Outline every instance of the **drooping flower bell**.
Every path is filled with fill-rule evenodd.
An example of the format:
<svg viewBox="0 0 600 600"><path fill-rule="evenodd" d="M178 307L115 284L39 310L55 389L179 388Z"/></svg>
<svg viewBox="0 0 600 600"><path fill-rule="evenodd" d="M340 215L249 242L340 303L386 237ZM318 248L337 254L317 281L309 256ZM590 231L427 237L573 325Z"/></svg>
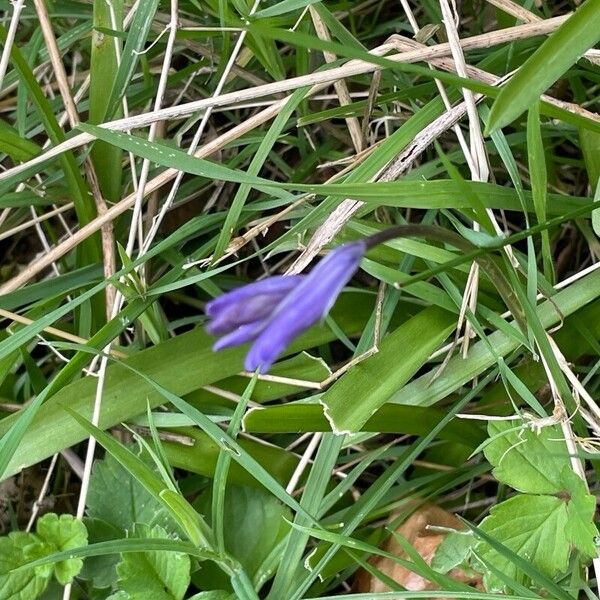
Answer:
<svg viewBox="0 0 600 600"><path fill-rule="evenodd" d="M266 373L277 358L293 340L325 316L346 284L355 273L368 246L365 239L340 246L328 254L308 275L276 276L238 288L206 304L206 313L211 319L206 327L207 332L222 336L212 348L216 350L253 342L245 360L245 370Z"/></svg>

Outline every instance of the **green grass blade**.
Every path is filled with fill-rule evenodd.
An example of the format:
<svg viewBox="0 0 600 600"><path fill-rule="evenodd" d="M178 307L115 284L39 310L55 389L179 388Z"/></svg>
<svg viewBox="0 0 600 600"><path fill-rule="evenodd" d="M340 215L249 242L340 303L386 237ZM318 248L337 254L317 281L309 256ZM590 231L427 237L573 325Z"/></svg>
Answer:
<svg viewBox="0 0 600 600"><path fill-rule="evenodd" d="M600 0L587 0L577 9L573 15L545 40L532 56L523 64L515 75L502 89L492 106L487 127L488 133L508 125L535 103L544 92L568 70L588 49L593 47L600 39Z"/></svg>
<svg viewBox="0 0 600 600"><path fill-rule="evenodd" d="M94 0L93 15L93 26L95 30L92 34L90 68L89 113L88 120L94 124L99 124L105 119L111 98L111 92L115 86L119 66L118 62L117 51L122 49L122 41L118 38L101 32L96 28L104 28L112 30L121 30L123 25L123 0L113 0L110 5L103 0ZM98 179L99 186L105 198L112 202L119 201L121 194L122 162L123 154L122 150L104 142L98 142L93 145L91 155ZM110 13L114 15L115 23ZM118 110L115 116L119 115Z"/></svg>
<svg viewBox="0 0 600 600"><path fill-rule="evenodd" d="M160 0L146 0L139 4L132 22L129 28L118 71L115 77L106 114L100 121L112 119L118 109L122 99L126 92L133 74L140 59L140 54L146 41Z"/></svg>

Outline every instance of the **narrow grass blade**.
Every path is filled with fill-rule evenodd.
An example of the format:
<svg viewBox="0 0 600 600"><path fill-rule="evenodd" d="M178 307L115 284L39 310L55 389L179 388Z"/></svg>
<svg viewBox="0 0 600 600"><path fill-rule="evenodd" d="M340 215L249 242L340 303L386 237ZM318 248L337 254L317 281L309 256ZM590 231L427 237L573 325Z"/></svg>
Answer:
<svg viewBox="0 0 600 600"><path fill-rule="evenodd" d="M565 23L546 39L531 57L522 65L517 73L502 89L492 106L486 132L490 133L509 124L526 110L583 55L585 51L594 46L600 39L600 0L586 0Z"/></svg>

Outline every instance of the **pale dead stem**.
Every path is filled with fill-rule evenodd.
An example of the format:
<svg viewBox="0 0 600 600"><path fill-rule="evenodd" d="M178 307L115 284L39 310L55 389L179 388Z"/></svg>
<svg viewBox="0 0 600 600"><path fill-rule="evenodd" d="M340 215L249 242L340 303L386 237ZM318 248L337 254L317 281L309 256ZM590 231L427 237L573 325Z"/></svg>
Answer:
<svg viewBox="0 0 600 600"><path fill-rule="evenodd" d="M380 69L378 65L360 60L351 60L345 65L335 68L247 89L208 98L105 123L101 126L111 130L120 131L143 127L159 120L185 118L198 111L221 106L228 106L233 103L293 90L303 87L330 83L341 78L372 72ZM539 23L527 24L475 36L461 40L461 47L465 50L486 48L519 39L523 39L552 32L564 21L565 17L556 17ZM0 175L0 182L38 164L42 163L68 150L72 150L93 140L94 136L87 134L80 134L53 148L42 155L11 169ZM410 63L424 61L447 56L451 51L450 44L444 43L407 52L386 56L389 61ZM381 55L394 50L394 43L378 48L373 54ZM587 117L600 121L600 117L588 112Z"/></svg>
<svg viewBox="0 0 600 600"><path fill-rule="evenodd" d="M10 59L11 52L19 22L20 15L24 7L24 0L17 0L12 3L13 11L11 16L9 28L7 33L7 37L0 60L0 91L2 88L7 67ZM0 212L0 227L10 213L10 208L6 208Z"/></svg>
<svg viewBox="0 0 600 600"><path fill-rule="evenodd" d="M74 204L71 201L69 204L62 205L55 209L48 211L41 215L37 215L32 219L11 228L1 233L0 234L0 241L11 237L17 233L37 224L41 223L53 217L61 214L72 209Z"/></svg>
<svg viewBox="0 0 600 600"><path fill-rule="evenodd" d="M87 345L90 341L66 331L50 326L43 328L43 331L56 337L71 342L82 345ZM22 315L0 308L0 317L25 325L30 325L36 321ZM119 351L113 351L112 354L116 357L121 358L125 358L127 355Z"/></svg>
<svg viewBox="0 0 600 600"><path fill-rule="evenodd" d="M106 214L98 217L93 221L77 230L70 238L59 244L47 255L33 262L18 275L13 278L0 288L0 294L16 290L45 269L55 261L70 251L88 237L100 229L105 221L115 219L133 206L136 196L133 192L107 210ZM194 155L199 158L207 157L261 124L273 118L280 108L277 103L248 120L241 123L224 134L201 147ZM147 183L145 191L146 195L151 194L173 179L180 172L175 169L167 169Z"/></svg>
<svg viewBox="0 0 600 600"><path fill-rule="evenodd" d="M408 145L380 175L373 178L374 181L390 181L396 179L407 170L414 161L436 138L455 124L466 114L466 104L462 102L436 119L422 130L416 138ZM316 230L306 248L293 265L293 272L298 272L304 269L318 254L326 244L330 242L344 225L349 221L352 216L364 203L356 200L346 199L340 203L323 223ZM600 116L585 110L575 104L561 101L543 94L542 100L580 116L584 110L587 118L600 122ZM466 70L470 78L492 85L498 85L504 82L504 78L500 78L476 67L467 65ZM394 34L386 46L388 50L420 46L418 42ZM450 58L435 58L428 61L434 66L447 71L454 72L455 68L454 61ZM483 96L476 96L478 102Z"/></svg>
<svg viewBox="0 0 600 600"><path fill-rule="evenodd" d="M130 194L118 204L110 208L105 215L99 217L73 234L73 237L56 246L48 255L37 260L0 288L0 293L6 293L18 288L95 232L106 222L115 218L130 208L135 200L135 194ZM185 116L201 107L217 106L240 101L240 91L180 106L104 124L106 128L127 129L148 124L166 117L176 109L178 116ZM484 47L514 39L551 32L563 21L564 16L546 21L533 27L527 25L464 39L460 46L470 49ZM265 110L202 147L194 155L199 157L206 157L246 132L273 118L287 99L277 101ZM93 136L82 134L42 155L41 159L35 159L0 175L0 181L38 162L42 162L67 150L92 141ZM442 56L450 51L448 43L401 53L394 57L415 61L434 56ZM327 71L327 83L316 86L309 93L315 93L328 85L330 78L344 76L358 64L361 72L368 72L377 67L361 61L351 61L346 65L335 70L334 77ZM152 193L176 176L179 171L168 169L147 184L146 193ZM551 99L544 98L563 108L583 114L588 118L599 119L597 115L570 104ZM273 85L282 86L278 83L243 91L244 97L263 95L275 92ZM313 75L287 80L283 84L287 90L306 84ZM483 81L498 81L494 76L471 68L470 75L477 72ZM394 176L394 169L401 171L405 158L400 157L390 168L390 176ZM395 50L396 41L377 49L377 55ZM436 126L444 130L453 123L447 125L437 122ZM450 69L447 63L439 63L431 61ZM459 110L456 120L463 115ZM311 258L319 252L317 248Z"/></svg>
<svg viewBox="0 0 600 600"><path fill-rule="evenodd" d="M151 161L144 158L138 181L133 209L132 224L126 246L126 254L131 255L134 248L136 233L138 233L138 243L141 248L143 244L142 208ZM162 105L167 85L170 66L177 34L178 12L178 0L171 0L171 19L168 25L169 33L158 86L153 109L155 111L160 110ZM158 126L161 121L155 121L151 124L147 139L151 142L155 140L157 133Z"/></svg>
<svg viewBox="0 0 600 600"><path fill-rule="evenodd" d="M360 152L363 148L363 137L360 124L357 118L352 116L344 118L354 146L355 152ZM329 31L316 10L311 4L308 8L318 37L323 40L327 41L331 41ZM334 82L334 88L338 96L340 106L345 106L352 102L346 81L343 78ZM337 61L337 57L333 52L323 51L323 55L327 63L331 63Z"/></svg>
<svg viewBox="0 0 600 600"><path fill-rule="evenodd" d="M412 164L431 143L436 138L459 121L466 112L466 105L462 102L436 119L422 130L416 138L395 158L393 162L378 175L374 177L372 181L391 181L396 179L410 168ZM290 268L288 273L297 273L302 271L319 253L325 245L331 241L365 202L349 199L345 199L335 208L329 216L317 229L305 249Z"/></svg>
<svg viewBox="0 0 600 600"><path fill-rule="evenodd" d="M11 17L9 28L7 33L7 37L0 62L0 88L1 90L10 57L11 52L18 26L20 15L24 7L25 7L24 0L14 0L12 3L13 11Z"/></svg>
<svg viewBox="0 0 600 600"><path fill-rule="evenodd" d="M180 170L175 176L174 181L167 197L159 213L155 219L140 249L140 255L148 251L155 237L164 218L174 201L181 182L185 173ZM232 72L242 50L247 31L242 31L238 37L219 81L212 96L215 100L222 96L222 92ZM214 106L209 106L204 113L187 152L193 156L199 144L205 129L211 117ZM250 10L249 15L253 15L258 8L261 0L255 0Z"/></svg>
<svg viewBox="0 0 600 600"><path fill-rule="evenodd" d="M171 0L171 14L170 29L154 105L156 109L160 108L164 96L177 30L177 22L178 4L177 0ZM132 252L137 232L141 230L141 210L150 162L144 159L137 187L133 194L134 213L132 219L125 251L129 256ZM94 437L90 437L88 441L82 480L77 509L77 518L80 519L84 517L92 469L95 455L96 441ZM105 348L98 370L98 377L91 421L93 425L98 426L101 414L105 379L108 365L108 356L112 349L112 341ZM109 319L114 319L121 309L124 299L122 292L117 292L109 312ZM148 137L151 142L154 138L156 133L157 121L151 127ZM67 585L64 590L63 599L68 600L71 592L71 586ZM115 21L113 13L110 20ZM116 46L114 50L118 53Z"/></svg>
<svg viewBox="0 0 600 600"><path fill-rule="evenodd" d="M60 54L45 2L44 0L34 0L34 4L50 59L69 122L72 128L76 127L80 121L76 106L71 93L66 72ZM107 221L101 229L104 271L105 278L111 277L115 271L116 261L114 251L114 243L112 221ZM100 189L94 167L88 154L84 162L84 168L96 207L97 215L102 216L107 212L107 206ZM109 315L114 301L114 286L107 285L105 289L107 315Z"/></svg>
<svg viewBox="0 0 600 600"><path fill-rule="evenodd" d="M469 165L472 181L488 181L489 175L488 161L477 109L475 96L471 90L463 88L462 93L465 103L469 124L470 146L470 158ZM467 354L470 340L475 334L473 327L469 319L466 319L467 309L471 309L472 314L476 312L479 281L479 265L475 260L471 265L470 270L462 300L456 330L456 337L458 338L463 327L465 334L463 339L462 352L464 358ZM440 0L443 21L448 39L452 49L452 55L457 74L462 77L467 77L467 67L460 43L457 27L459 18L453 3L454 15L447 0ZM488 208L487 213L498 235L502 233L492 210ZM473 227L476 232L480 229L480 224L474 221ZM442 372L438 369L437 374ZM506 251L510 252L507 247Z"/></svg>
<svg viewBox="0 0 600 600"><path fill-rule="evenodd" d="M0 292L5 293L18 288L95 232L105 223L112 220L130 208L135 201L135 194L130 194L104 214L74 233L73 237L56 246L48 255L34 262L20 274L0 288ZM240 102L240 91L168 109L107 123L104 127L122 130L144 125L167 117L175 111L178 116L184 116L201 108ZM565 18L559 17L539 24L521 26L461 40L461 47L468 49L483 47L553 31ZM273 118L287 99L276 102L246 122L239 125L199 149L194 156L206 157L248 131ZM314 74L275 84L270 84L242 92L246 98L269 94L282 89L293 89L313 80ZM318 75L321 79L325 74L327 82L316 87L308 93L315 93L327 85L330 80L354 72L369 72L377 67L361 61L351 61L343 67ZM415 61L447 54L450 50L449 43L400 53L391 58ZM464 112L464 107L454 107L453 112L430 125L431 132L427 137L431 139L458 121ZM41 156L43 161L62 152L93 140L92 136L82 134ZM412 153L422 149L410 147L388 168L389 178L395 178L405 169ZM146 194L152 193L176 176L179 171L168 169L148 183ZM594 119L599 117L574 105L546 98L554 104ZM491 83L498 81L494 76L477 69L469 67L469 75ZM377 49L377 54L383 54L397 47L397 40ZM433 64L449 70L453 68L451 61L431 60ZM12 175L22 167L17 167L0 176L0 180ZM317 254L321 246L311 252L306 263ZM348 209L343 202L338 208ZM31 167L35 160L24 164ZM397 37L406 43L411 41Z"/></svg>
<svg viewBox="0 0 600 600"><path fill-rule="evenodd" d="M505 12L527 23L538 23L543 19L539 16L511 0L486 0L488 3L493 5ZM584 57L594 64L600 65L600 50L594 49L589 49L584 55Z"/></svg>
<svg viewBox="0 0 600 600"><path fill-rule="evenodd" d="M460 126L457 124L452 127L467 162L470 168L473 169L471 154L466 140ZM408 2L408 0L401 0L401 4L415 35L417 37L420 31L421 31ZM436 79L435 82L437 88L444 103L446 110L450 110L452 105L447 95L446 90L442 82ZM433 68L433 64L429 64L429 68Z"/></svg>

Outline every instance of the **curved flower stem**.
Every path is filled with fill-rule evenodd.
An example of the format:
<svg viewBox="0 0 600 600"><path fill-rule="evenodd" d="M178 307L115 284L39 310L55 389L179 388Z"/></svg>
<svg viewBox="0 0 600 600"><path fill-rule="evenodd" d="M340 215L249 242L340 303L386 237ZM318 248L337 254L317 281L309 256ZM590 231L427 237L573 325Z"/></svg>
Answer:
<svg viewBox="0 0 600 600"><path fill-rule="evenodd" d="M453 246L466 252L471 252L481 248L469 242L456 233L437 226L418 224L408 224L391 227L365 238L366 245L368 249L385 242L396 238L419 237L433 239ZM513 291L503 272L489 256L482 255L474 258L497 289L507 307L513 315L518 325L525 334L527 330L525 314L517 295Z"/></svg>

